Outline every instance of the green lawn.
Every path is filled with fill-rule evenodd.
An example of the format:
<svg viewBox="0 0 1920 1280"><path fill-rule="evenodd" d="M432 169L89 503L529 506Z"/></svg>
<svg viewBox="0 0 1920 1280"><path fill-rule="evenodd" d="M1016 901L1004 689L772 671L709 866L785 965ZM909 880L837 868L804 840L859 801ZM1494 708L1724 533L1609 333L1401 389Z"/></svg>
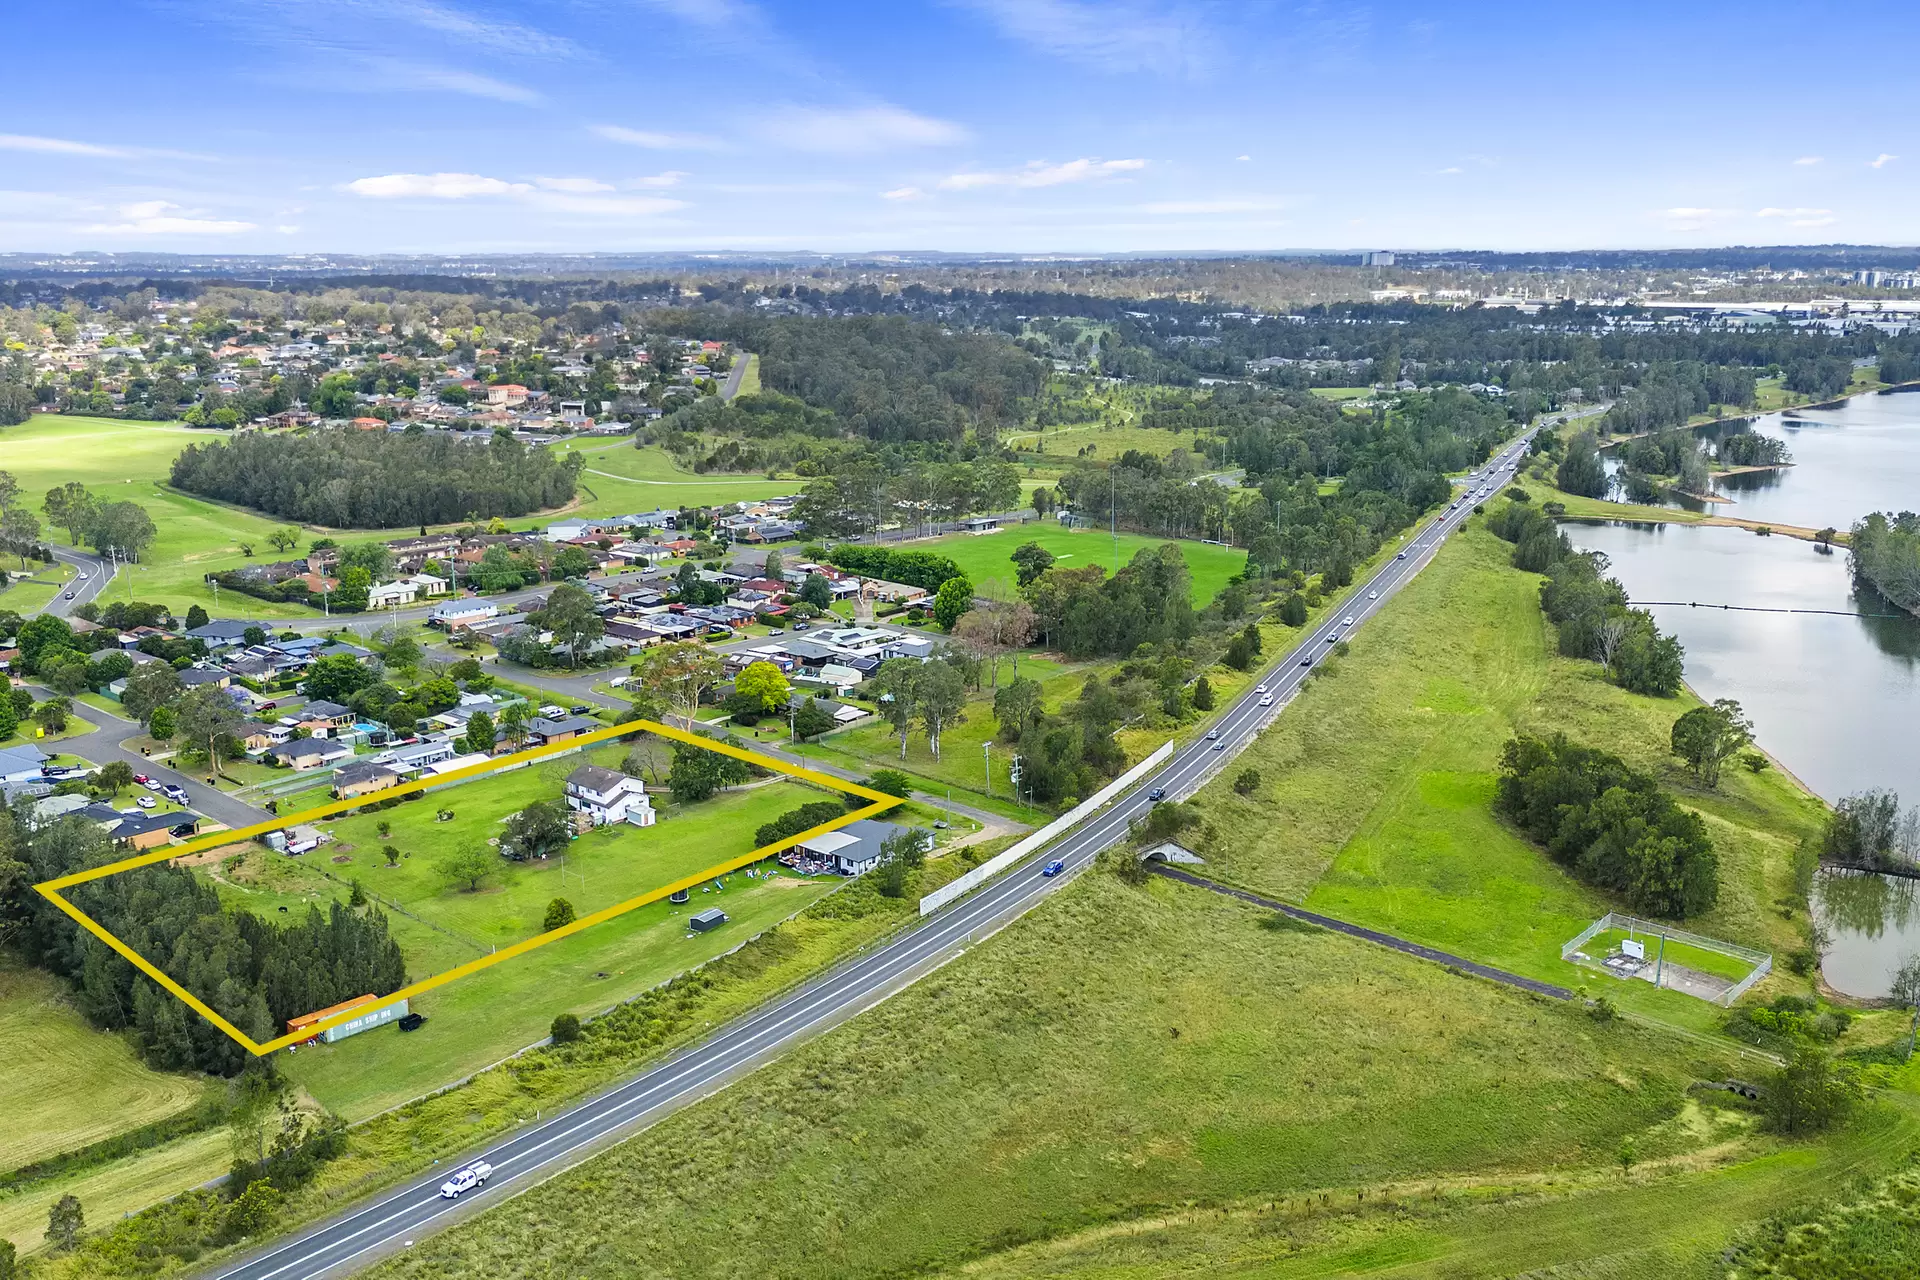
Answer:
<svg viewBox="0 0 1920 1280"><path fill-rule="evenodd" d="M911 549L931 551L954 559L978 589L986 591L989 583L999 583L1010 594L1016 581L1010 553L1023 544L1035 541L1054 554L1061 567L1075 568L1094 563L1114 572L1116 540L1105 530L1071 530L1054 521L1041 520L984 534L958 534L909 544ZM1139 551L1174 541L1179 547L1192 575L1192 597L1196 607L1205 606L1232 577L1245 569L1245 551L1192 540L1157 538L1130 533L1117 536L1119 564L1124 565Z"/></svg>
<svg viewBox="0 0 1920 1280"><path fill-rule="evenodd" d="M1261 911L1161 880L1135 890L1098 871L902 995L549 1184L424 1241L370 1273L377 1277L609 1274L862 1277L990 1271L1003 1275L1053 1274L1047 1255L1060 1242L1104 1240L1115 1254L1159 1221L1215 1223L1227 1206L1270 1203L1303 1212L1307 1195L1354 1207L1391 1193L1413 1203L1444 1184L1471 1206L1476 1186L1545 1175L1593 1188L1619 1183L1613 1154L1630 1138L1644 1171L1702 1172L1707 1195L1722 1198L1720 1218L1705 1223L1673 1189L1637 1200L1642 1232L1626 1239L1590 1223L1560 1241L1543 1221L1537 1239L1563 1258L1605 1254L1671 1236L1687 1255L1722 1244L1730 1222L1786 1201L1797 1178L1885 1167L1917 1130L1910 1118L1884 1111L1864 1126L1853 1148L1787 1150L1753 1134L1749 1117L1690 1104L1685 1086L1725 1063L1626 1023L1601 1028L1576 1008L1533 999L1334 934L1260 928ZM1181 1268L1141 1251L1101 1275L1221 1274L1200 1246ZM1347 1274L1359 1261L1334 1255L1318 1273ZM1381 1227L1405 1227L1405 1214L1381 1213ZM1039 1256L994 1255L1029 1242Z"/></svg>
<svg viewBox="0 0 1920 1280"><path fill-rule="evenodd" d="M1315 387L1310 389L1310 395L1324 399L1338 402L1365 398L1372 393L1372 387Z"/></svg>
<svg viewBox="0 0 1920 1280"><path fill-rule="evenodd" d="M703 475L682 469L669 453L655 445L636 450L631 440L623 439L608 443L562 443L555 446L557 452L581 451L588 460L580 481L584 487L577 515L617 515L690 505L709 506L793 494L803 489L805 481L796 479L776 480L740 475Z"/></svg>
<svg viewBox="0 0 1920 1280"><path fill-rule="evenodd" d="M1659 936L1636 932L1631 936L1645 944L1647 961L1654 962L1662 958L1666 963L1680 966L1733 982L1743 980L1753 967L1737 957L1705 949L1669 938L1663 947ZM1608 929L1594 936L1581 948L1587 955L1598 960L1619 951L1622 943L1631 935L1625 929Z"/></svg>
<svg viewBox="0 0 1920 1280"><path fill-rule="evenodd" d="M1491 806L1500 748L1516 732L1565 732L1653 772L1705 815L1721 857L1720 903L1686 929L1780 954L1803 944L1800 918L1783 919L1774 903L1790 894L1788 860L1800 837L1818 826L1820 806L1779 771L1727 773L1719 793L1700 793L1666 752L1671 722L1696 702L1636 697L1604 682L1596 665L1558 657L1538 607L1536 578L1509 568L1510 549L1475 523L1352 641L1353 653L1308 687L1285 716L1240 758L1262 776L1254 795L1242 798L1222 778L1200 794L1213 834L1205 849L1213 875L1438 947L1565 985L1602 984L1617 999L1693 1026L1710 1027L1719 1015L1706 1003L1639 983L1614 983L1559 959L1559 948L1617 903L1578 883L1494 817ZM1764 989L1804 984L1781 973Z"/></svg>
<svg viewBox="0 0 1920 1280"><path fill-rule="evenodd" d="M64 1195L72 1194L81 1201L88 1225L95 1228L202 1185L226 1173L233 1160L228 1130L221 1128L195 1133L170 1143L64 1177L36 1183L0 1200L0 1238L11 1241L21 1255L44 1248L49 1208Z"/></svg>
<svg viewBox="0 0 1920 1280"><path fill-rule="evenodd" d="M93 1029L70 1001L66 984L48 974L25 968L0 952L0 1044L6 1045L6 1065L0 1074L0 1152L0 1172L77 1149L130 1128L156 1121L189 1108L200 1098L204 1085L189 1075L156 1072L145 1067L120 1037Z"/></svg>

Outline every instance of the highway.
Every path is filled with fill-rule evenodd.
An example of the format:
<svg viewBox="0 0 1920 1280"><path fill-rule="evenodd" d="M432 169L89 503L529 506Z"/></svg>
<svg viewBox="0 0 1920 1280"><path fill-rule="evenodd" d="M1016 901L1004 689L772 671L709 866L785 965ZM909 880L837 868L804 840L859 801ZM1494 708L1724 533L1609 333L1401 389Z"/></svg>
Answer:
<svg viewBox="0 0 1920 1280"><path fill-rule="evenodd" d="M1072 833L1015 869L880 944L835 966L797 990L720 1028L706 1040L581 1103L469 1154L493 1165L492 1182L457 1201L441 1200L437 1187L467 1160L443 1163L384 1197L313 1226L220 1271L221 1280L314 1280L355 1270L551 1176L691 1102L714 1093L748 1070L882 1000L1012 920L1091 865L1099 853L1126 838L1129 824L1151 808L1150 793L1162 788L1171 799L1192 793L1279 713L1331 645L1362 624L1421 570L1472 511L1477 484L1470 483L1455 504L1416 528L1399 552L1263 674L1264 695L1250 689L1216 720L1217 740L1198 739L1176 752L1161 770ZM1520 457L1530 433L1499 452L1482 472L1493 489L1505 483L1506 474L1488 470ZM1055 857L1065 862L1066 874L1045 879L1038 868Z"/></svg>
<svg viewBox="0 0 1920 1280"><path fill-rule="evenodd" d="M55 544L48 544L56 559L87 575L86 580L72 579L40 612L58 616L68 616L79 606L101 596L115 575L113 566L108 560L84 551ZM64 598L69 590L74 598Z"/></svg>

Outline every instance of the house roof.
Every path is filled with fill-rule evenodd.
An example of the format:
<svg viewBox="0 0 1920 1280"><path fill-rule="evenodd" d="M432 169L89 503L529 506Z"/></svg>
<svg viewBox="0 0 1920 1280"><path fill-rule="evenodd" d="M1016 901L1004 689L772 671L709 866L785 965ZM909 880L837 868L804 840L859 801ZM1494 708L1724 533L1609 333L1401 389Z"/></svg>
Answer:
<svg viewBox="0 0 1920 1280"><path fill-rule="evenodd" d="M629 776L617 770L590 764L578 766L564 779L567 784L602 794L611 791L626 781Z"/></svg>
<svg viewBox="0 0 1920 1280"><path fill-rule="evenodd" d="M185 635L190 638L205 640L225 639L236 640L243 638L246 630L251 626L258 625L241 620L221 619L209 621L206 625L188 630Z"/></svg>
<svg viewBox="0 0 1920 1280"><path fill-rule="evenodd" d="M344 784L376 779L382 777L398 778L398 773L387 765L366 761L356 761L343 766L336 771L334 776L336 784Z"/></svg>
<svg viewBox="0 0 1920 1280"><path fill-rule="evenodd" d="M350 709L344 705L325 700L316 700L308 703L297 713L304 717L335 717L352 714Z"/></svg>

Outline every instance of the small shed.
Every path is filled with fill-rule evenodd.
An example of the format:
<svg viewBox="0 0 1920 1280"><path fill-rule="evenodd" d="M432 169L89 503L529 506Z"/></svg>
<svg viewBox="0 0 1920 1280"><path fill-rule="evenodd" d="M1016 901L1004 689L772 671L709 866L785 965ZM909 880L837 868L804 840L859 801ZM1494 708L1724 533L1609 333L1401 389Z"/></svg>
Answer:
<svg viewBox="0 0 1920 1280"><path fill-rule="evenodd" d="M693 932L705 932L710 931L727 922L728 917L724 911L718 908L710 908L692 916L688 924Z"/></svg>

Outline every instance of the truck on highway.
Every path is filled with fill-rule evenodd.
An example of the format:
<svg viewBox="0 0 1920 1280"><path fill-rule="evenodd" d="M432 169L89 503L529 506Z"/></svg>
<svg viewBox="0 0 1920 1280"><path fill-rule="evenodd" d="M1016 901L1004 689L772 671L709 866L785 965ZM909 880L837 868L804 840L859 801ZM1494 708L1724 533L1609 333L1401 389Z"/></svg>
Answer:
<svg viewBox="0 0 1920 1280"><path fill-rule="evenodd" d="M456 1199L468 1191L484 1185L493 1170L489 1162L480 1160L458 1171L440 1186L440 1197L447 1199Z"/></svg>

